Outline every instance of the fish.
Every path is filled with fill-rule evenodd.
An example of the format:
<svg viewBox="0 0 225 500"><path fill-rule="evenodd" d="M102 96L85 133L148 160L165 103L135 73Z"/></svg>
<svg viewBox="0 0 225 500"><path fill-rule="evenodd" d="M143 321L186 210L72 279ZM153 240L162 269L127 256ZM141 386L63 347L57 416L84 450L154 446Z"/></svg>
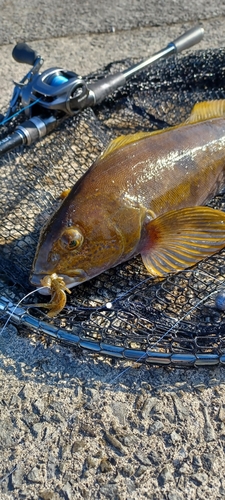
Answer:
<svg viewBox="0 0 225 500"><path fill-rule="evenodd" d="M196 103L187 121L180 124L163 130L123 135L114 139L86 172L74 185L41 232L30 276L31 283L35 286L48 285L42 292L52 294L52 300L47 304L39 304L49 309L48 315L52 317L60 312L65 305L66 291L140 254L148 274L161 277L191 267L203 259L217 252L225 246L225 213L204 205L225 186L225 99L216 101Z"/></svg>

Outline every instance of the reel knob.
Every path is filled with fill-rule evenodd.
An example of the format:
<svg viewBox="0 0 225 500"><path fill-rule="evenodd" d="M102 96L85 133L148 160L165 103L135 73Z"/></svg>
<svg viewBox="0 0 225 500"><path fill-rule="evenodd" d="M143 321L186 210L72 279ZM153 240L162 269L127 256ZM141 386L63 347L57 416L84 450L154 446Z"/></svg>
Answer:
<svg viewBox="0 0 225 500"><path fill-rule="evenodd" d="M12 52L12 57L13 55L14 60L20 63L24 63L33 66L37 58L39 57L36 51L35 51L25 43L17 43Z"/></svg>

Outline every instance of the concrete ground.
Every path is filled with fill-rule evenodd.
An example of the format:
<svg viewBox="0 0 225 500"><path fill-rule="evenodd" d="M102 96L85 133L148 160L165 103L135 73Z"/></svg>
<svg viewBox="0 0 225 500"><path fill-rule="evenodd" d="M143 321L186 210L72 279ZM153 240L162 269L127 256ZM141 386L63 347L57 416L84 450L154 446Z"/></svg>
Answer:
<svg viewBox="0 0 225 500"><path fill-rule="evenodd" d="M224 457L225 427L225 373L223 368L191 370L137 367L130 365L130 369L115 381L115 377L125 368L124 362L97 357L85 352L76 352L53 343L49 347L39 341L38 337L30 338L19 336L15 327L11 326L0 335L0 401L1 411L0 434L0 500L24 499L49 500L90 498L171 500L218 499L225 498ZM18 1L0 0L0 48L1 52L0 79L1 84L0 105L6 107L12 91L12 79L19 80L28 68L13 61L11 56L12 48L17 41L27 41L45 58L44 68L58 64L84 75L111 61L127 57L145 58L166 45L187 29L201 22L205 30L205 37L197 48L211 48L225 46L225 3L218 0L193 2L138 0L103 1L93 2L89 0L77 1L24 0Z"/></svg>

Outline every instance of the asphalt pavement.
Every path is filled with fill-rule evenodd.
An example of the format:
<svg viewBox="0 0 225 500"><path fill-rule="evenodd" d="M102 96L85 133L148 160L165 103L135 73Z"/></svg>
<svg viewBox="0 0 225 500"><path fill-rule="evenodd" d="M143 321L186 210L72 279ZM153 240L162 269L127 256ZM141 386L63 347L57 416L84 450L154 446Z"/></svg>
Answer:
<svg viewBox="0 0 225 500"><path fill-rule="evenodd" d="M34 337L19 336L16 327L12 325L0 335L0 384L1 388L0 461L0 500L45 500L106 498L122 500L148 499L155 500L191 500L208 498L215 500L225 498L224 457L225 421L225 368L190 370L136 367L130 364L130 369L117 384L112 384L116 374L124 369L124 363L93 356L87 353L79 354L56 344L49 347ZM13 88L12 80L18 81L27 71L27 67L13 61L11 54L16 41L25 41L44 57L44 68L58 65L84 75L112 61L130 57L141 60L159 50L186 30L199 23L205 28L204 38L197 48L225 47L225 2L217 0L196 2L137 0L105 1L31 0L0 0L0 51L1 55L0 74L1 89L0 106L4 109L7 105Z"/></svg>

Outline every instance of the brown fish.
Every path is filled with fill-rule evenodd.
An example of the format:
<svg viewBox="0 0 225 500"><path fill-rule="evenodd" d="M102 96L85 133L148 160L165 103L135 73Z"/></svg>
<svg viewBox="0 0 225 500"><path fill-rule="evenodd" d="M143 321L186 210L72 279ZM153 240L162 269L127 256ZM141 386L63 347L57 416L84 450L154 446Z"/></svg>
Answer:
<svg viewBox="0 0 225 500"><path fill-rule="evenodd" d="M31 283L40 287L41 280L46 276L61 279L61 290L75 286L140 253L145 266L151 275L162 275L187 268L225 246L225 212L202 206L225 185L224 173L225 167L225 101L213 101L204 103L196 104L189 119L184 124L161 131L122 136L114 140L104 152L74 186L41 233L31 273ZM49 308L55 310L51 315L58 313L57 308L50 303Z"/></svg>

